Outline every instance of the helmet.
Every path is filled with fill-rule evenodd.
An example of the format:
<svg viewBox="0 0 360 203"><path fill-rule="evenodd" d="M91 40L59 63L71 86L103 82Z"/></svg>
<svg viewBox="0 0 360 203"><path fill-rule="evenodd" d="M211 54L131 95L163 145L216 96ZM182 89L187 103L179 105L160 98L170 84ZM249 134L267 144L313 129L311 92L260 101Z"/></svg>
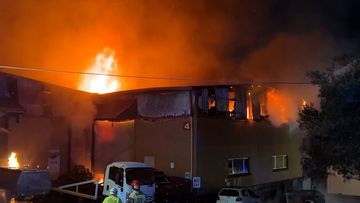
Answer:
<svg viewBox="0 0 360 203"><path fill-rule="evenodd" d="M131 182L131 186L132 186L134 190L139 190L140 186L140 184L138 180L134 180Z"/></svg>
<svg viewBox="0 0 360 203"><path fill-rule="evenodd" d="M117 189L115 188L111 188L109 193L111 194L109 195L116 195L117 193Z"/></svg>

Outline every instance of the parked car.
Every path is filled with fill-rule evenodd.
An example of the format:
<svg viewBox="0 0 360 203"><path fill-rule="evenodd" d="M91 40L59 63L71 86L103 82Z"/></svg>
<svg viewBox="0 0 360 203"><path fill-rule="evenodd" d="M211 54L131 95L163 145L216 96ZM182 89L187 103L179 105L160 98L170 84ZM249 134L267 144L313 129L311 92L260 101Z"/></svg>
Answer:
<svg viewBox="0 0 360 203"><path fill-rule="evenodd" d="M191 181L182 177L170 176L165 175L164 172L156 170L155 173L155 182L156 186L155 199L157 203L160 202L167 202L172 201L181 202L185 202L189 200L191 193Z"/></svg>
<svg viewBox="0 0 360 203"><path fill-rule="evenodd" d="M258 195L257 195L251 190L247 188L223 188L219 191L218 196L218 201L217 199L216 203L261 203L262 201Z"/></svg>

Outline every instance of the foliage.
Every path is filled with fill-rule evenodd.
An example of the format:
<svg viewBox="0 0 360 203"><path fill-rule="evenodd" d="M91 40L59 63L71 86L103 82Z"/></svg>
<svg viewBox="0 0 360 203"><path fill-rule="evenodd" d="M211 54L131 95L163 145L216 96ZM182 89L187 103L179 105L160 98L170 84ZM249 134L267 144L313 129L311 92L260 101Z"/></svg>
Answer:
<svg viewBox="0 0 360 203"><path fill-rule="evenodd" d="M312 178L321 178L326 177L329 171L334 171L346 178L359 178L360 172L360 75L360 59L345 57L339 62L334 62L333 67L324 72L315 71L308 74L313 84L319 85L320 109L316 109L313 105L307 105L299 114L299 120L300 128L304 129L306 133L301 148L303 155L302 162L305 175Z"/></svg>

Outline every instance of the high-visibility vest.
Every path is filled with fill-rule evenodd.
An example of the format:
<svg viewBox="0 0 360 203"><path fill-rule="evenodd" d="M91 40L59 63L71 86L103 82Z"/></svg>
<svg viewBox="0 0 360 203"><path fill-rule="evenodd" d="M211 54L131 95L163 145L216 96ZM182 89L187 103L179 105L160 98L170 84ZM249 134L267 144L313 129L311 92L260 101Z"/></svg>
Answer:
<svg viewBox="0 0 360 203"><path fill-rule="evenodd" d="M134 203L145 203L146 201L146 196L141 192L136 191L134 190L129 196L129 197L133 202Z"/></svg>
<svg viewBox="0 0 360 203"><path fill-rule="evenodd" d="M122 203L122 201L117 197L113 195L109 195L111 196L106 197L103 202L104 203Z"/></svg>

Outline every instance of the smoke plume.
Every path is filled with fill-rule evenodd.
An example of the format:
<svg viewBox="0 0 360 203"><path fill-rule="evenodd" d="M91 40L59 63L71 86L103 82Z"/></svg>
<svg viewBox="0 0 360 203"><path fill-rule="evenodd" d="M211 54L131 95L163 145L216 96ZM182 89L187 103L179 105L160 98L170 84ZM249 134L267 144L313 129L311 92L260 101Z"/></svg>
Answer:
<svg viewBox="0 0 360 203"><path fill-rule="evenodd" d="M289 2L284 0L266 1L259 0L191 1L176 0L168 1L125 0L121 1L76 1L62 0L54 2L50 1L34 1L6 0L0 2L0 42L3 46L0 50L0 64L5 65L50 68L71 71L86 71L94 61L97 54L106 46L116 50L119 64L119 74L141 76L176 77L203 79L265 79L269 80L286 79L303 78L304 72L331 56L335 48L342 43L338 36L343 37L342 29L347 19L341 21L337 18L346 14L351 7L351 3L341 7L342 11L334 12L340 6L332 1L312 3L297 0ZM80 80L80 75L42 72L20 71L12 71L8 72L59 85L76 89ZM200 85L204 82L157 80L147 80L135 78L122 78L123 90L140 88L166 86ZM55 74L57 80L52 79Z"/></svg>
<svg viewBox="0 0 360 203"><path fill-rule="evenodd" d="M52 86L49 87L50 97L50 103L52 108L52 112L53 116L59 116L64 118L68 124L69 128L69 132L71 135L70 139L71 155L71 164L83 164L86 168L90 168L91 164L90 162L91 160L91 137L93 123L96 112L95 104L93 102L92 96L89 94L81 92Z"/></svg>
<svg viewBox="0 0 360 203"><path fill-rule="evenodd" d="M162 0L157 1L137 0L72 1L68 0L52 1L35 1L5 0L0 2L0 65L35 67L78 72L87 71L95 61L95 56L107 46L116 52L118 67L117 74L135 76L127 78L119 78L122 90L171 86L205 85L211 83L193 80L163 80L138 78L137 76L215 80L260 81L286 81L291 82L306 81L305 73L310 70L327 68L332 56L357 50L353 46L358 40L358 1L351 0L344 4L334 0L311 2L298 0L290 1L282 0L268 1L256 0L194 1L174 0L170 1ZM80 74L7 70L11 73L62 86L77 89L82 78ZM75 102L72 107L64 109L63 113L69 113L69 118L82 120L82 116L94 113L86 110L85 114L76 113L82 106L78 109ZM282 103L297 103L298 96L287 90L281 93L288 101ZM293 111L287 110L291 115L285 116L287 120L295 120ZM282 119L273 117L275 124L280 124ZM295 91L308 96L308 92ZM281 115L278 111L272 115ZM75 112L68 111L73 108Z"/></svg>

